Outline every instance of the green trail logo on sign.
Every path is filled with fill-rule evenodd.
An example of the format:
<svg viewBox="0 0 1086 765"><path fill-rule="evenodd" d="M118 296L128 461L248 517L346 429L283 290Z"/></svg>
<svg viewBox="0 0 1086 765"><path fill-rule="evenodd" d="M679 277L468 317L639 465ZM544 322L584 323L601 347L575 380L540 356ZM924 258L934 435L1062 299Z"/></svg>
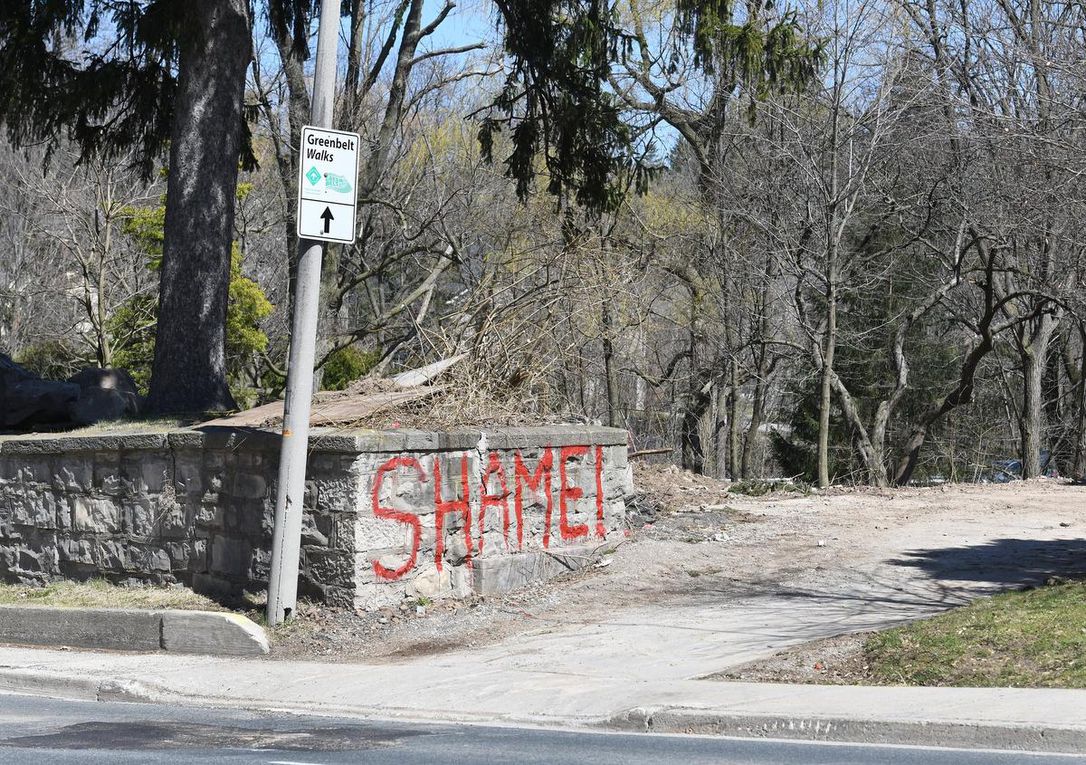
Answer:
<svg viewBox="0 0 1086 765"><path fill-rule="evenodd" d="M302 131L298 167L298 199L297 232L300 239L352 244L356 237L356 194L360 137L355 133L305 126Z"/></svg>
<svg viewBox="0 0 1086 765"><path fill-rule="evenodd" d="M325 177L326 186L334 191L341 193L350 193L352 189L351 185L348 180L337 174L329 173Z"/></svg>

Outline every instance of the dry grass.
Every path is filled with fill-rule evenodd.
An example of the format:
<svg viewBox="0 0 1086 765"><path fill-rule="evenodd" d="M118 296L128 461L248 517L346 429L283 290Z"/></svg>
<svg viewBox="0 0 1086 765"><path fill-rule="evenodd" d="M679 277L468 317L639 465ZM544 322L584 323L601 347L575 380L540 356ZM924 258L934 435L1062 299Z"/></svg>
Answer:
<svg viewBox="0 0 1086 765"><path fill-rule="evenodd" d="M39 587L33 586L0 584L0 605L33 605L63 607L144 609L170 609L222 611L226 610L223 606L184 587L162 586L118 586L103 580L93 580L86 582L58 582Z"/></svg>

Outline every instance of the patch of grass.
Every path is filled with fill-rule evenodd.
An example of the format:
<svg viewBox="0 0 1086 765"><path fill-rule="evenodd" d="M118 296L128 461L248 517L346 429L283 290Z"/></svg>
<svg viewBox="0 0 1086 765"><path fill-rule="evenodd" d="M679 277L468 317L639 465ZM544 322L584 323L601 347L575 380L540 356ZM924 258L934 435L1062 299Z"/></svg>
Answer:
<svg viewBox="0 0 1086 765"><path fill-rule="evenodd" d="M86 582L58 582L39 587L35 586L0 584L0 605L32 605L66 607L146 609L168 609L226 611L223 606L184 587L156 586L118 586L104 580L93 580Z"/></svg>
<svg viewBox="0 0 1086 765"><path fill-rule="evenodd" d="M864 651L873 683L936 686L1086 688L1086 582L1076 582L996 595L942 615L872 635L865 643Z"/></svg>

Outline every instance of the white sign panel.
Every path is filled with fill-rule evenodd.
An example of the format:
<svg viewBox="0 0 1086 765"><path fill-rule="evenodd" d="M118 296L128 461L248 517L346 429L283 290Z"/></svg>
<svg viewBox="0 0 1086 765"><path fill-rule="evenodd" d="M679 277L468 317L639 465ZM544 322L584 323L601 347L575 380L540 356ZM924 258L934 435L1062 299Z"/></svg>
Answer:
<svg viewBox="0 0 1086 765"><path fill-rule="evenodd" d="M355 220L357 197L358 154L360 142L358 134L306 126L302 130L299 164L299 189L297 231L299 238L352 244L355 240Z"/></svg>

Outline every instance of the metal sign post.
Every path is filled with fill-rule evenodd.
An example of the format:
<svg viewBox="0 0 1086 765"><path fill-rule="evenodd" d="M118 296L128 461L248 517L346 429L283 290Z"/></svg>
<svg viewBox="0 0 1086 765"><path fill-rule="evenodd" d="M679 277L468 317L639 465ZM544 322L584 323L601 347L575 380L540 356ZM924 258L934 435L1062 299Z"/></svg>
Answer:
<svg viewBox="0 0 1086 765"><path fill-rule="evenodd" d="M303 209L299 207L299 251L294 310L288 365L288 370L268 593L267 620L269 626L275 626L290 618L296 607L304 492L319 306L323 246L320 241L354 241L354 188L347 194L336 192L336 199L352 199L349 225L342 219L337 223L331 197L324 200L329 211L323 219L324 208L317 213L318 228L314 226L302 225ZM339 28L340 0L321 0L317 50L310 120L319 129L332 125ZM317 188L319 183L310 183L305 177L307 170L304 142L300 157L302 182ZM320 204L316 194L306 197L300 193L300 198L308 204ZM352 237L343 239L347 224ZM358 143L356 135L354 142L356 164ZM354 186L355 176L350 176L350 184ZM323 186L330 193L332 187Z"/></svg>

